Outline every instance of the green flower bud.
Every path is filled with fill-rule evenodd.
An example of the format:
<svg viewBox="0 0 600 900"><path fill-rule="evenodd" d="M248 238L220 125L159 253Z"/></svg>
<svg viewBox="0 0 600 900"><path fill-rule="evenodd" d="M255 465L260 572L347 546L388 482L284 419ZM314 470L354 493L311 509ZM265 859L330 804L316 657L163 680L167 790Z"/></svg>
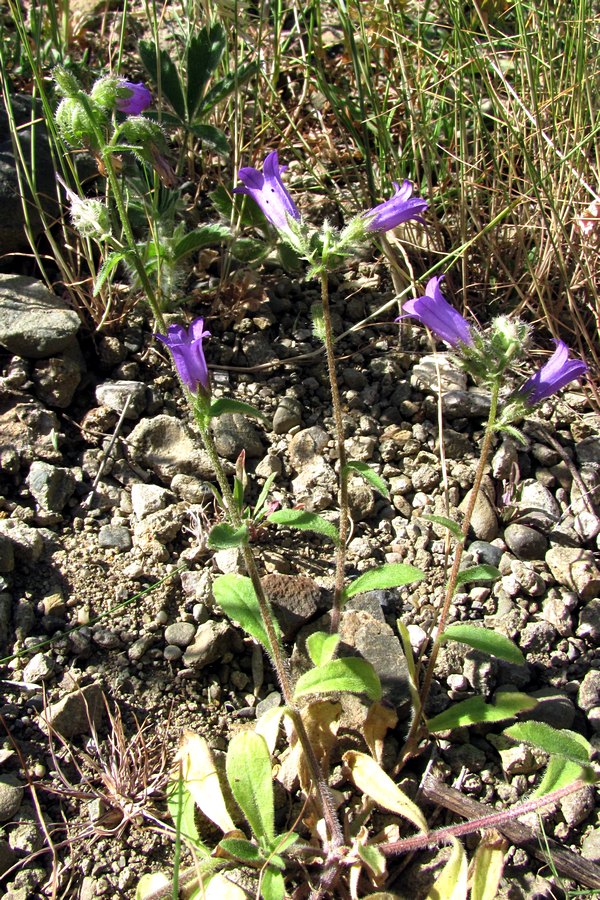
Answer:
<svg viewBox="0 0 600 900"><path fill-rule="evenodd" d="M75 98L82 89L80 84L74 76L62 67L58 66L53 71L53 76L58 90L61 96Z"/></svg>
<svg viewBox="0 0 600 900"><path fill-rule="evenodd" d="M95 118L94 123L80 100L72 98L65 98L59 105L55 114L56 125L62 138L70 145L77 148L86 147L96 151L100 149L96 136L95 127L105 130L108 124L104 112L94 104L92 108Z"/></svg>
<svg viewBox="0 0 600 900"><path fill-rule="evenodd" d="M119 79L114 76L107 76L96 81L91 90L90 96L93 101L104 110L111 111L115 108L119 92Z"/></svg>
<svg viewBox="0 0 600 900"><path fill-rule="evenodd" d="M517 319L510 318L506 316L501 316L494 319L491 324L490 337L490 347L505 368L513 360L522 354L528 341L530 329L528 325Z"/></svg>

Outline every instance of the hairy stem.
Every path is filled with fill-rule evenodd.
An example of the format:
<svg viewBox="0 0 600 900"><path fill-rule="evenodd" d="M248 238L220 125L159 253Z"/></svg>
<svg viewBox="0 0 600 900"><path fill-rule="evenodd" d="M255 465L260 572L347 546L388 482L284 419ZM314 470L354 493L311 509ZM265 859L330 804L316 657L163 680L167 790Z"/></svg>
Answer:
<svg viewBox="0 0 600 900"><path fill-rule="evenodd" d="M328 280L327 272L322 272L321 277L321 294L324 329L324 339L335 427L337 448L340 469L338 498L339 508L339 543L336 554L336 567L331 624L331 633L336 633L339 628L342 600L345 578L346 548L349 530L348 478L346 466L347 461L340 395L336 372L332 323L329 303Z"/></svg>
<svg viewBox="0 0 600 900"><path fill-rule="evenodd" d="M498 379L492 384L490 408L479 460L462 527L463 540L456 546L453 564L447 584L444 600L437 623L437 634L432 647L419 696L419 703L404 747L396 771L416 749L422 725L421 719L430 691L436 662L449 613L450 606L455 592L466 540L490 452L497 412L500 383Z"/></svg>

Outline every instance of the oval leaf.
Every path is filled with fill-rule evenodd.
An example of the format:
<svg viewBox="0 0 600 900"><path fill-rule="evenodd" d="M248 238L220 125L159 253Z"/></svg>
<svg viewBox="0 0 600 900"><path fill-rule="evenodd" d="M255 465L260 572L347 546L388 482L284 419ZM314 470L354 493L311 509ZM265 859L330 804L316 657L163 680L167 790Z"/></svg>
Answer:
<svg viewBox="0 0 600 900"><path fill-rule="evenodd" d="M388 487L384 479L375 472L368 464L358 461L348 461L343 469L346 475L350 472L355 472L362 477L386 498L390 496Z"/></svg>
<svg viewBox="0 0 600 900"><path fill-rule="evenodd" d="M255 732L260 735L265 739L270 754L273 754L275 749L282 717L285 712L285 706L271 707L258 718L255 727Z"/></svg>
<svg viewBox="0 0 600 900"><path fill-rule="evenodd" d="M209 417L214 418L220 416L226 413L231 414L239 414L259 418L267 422L267 417L260 411L251 405L241 401L230 398L219 398L211 404L209 411Z"/></svg>
<svg viewBox="0 0 600 900"><path fill-rule="evenodd" d="M247 577L235 574L228 574L217 577L213 585L213 594L216 601L230 619L238 624L249 634L256 639L271 653L270 643L263 623L257 598L251 580ZM273 626L278 636L280 632L277 621L273 619Z"/></svg>
<svg viewBox="0 0 600 900"><path fill-rule="evenodd" d="M459 524L445 516L431 515L427 514L420 516L420 518L442 526L448 529L452 534L460 543L464 543L465 537Z"/></svg>
<svg viewBox="0 0 600 900"><path fill-rule="evenodd" d="M441 873L427 895L426 900L466 900L468 887L468 866L465 852L459 841L453 836L452 841L452 851L449 859Z"/></svg>
<svg viewBox="0 0 600 900"><path fill-rule="evenodd" d="M366 754L356 751L347 751L343 756L343 760L350 770L355 786L368 796L379 806L407 819L417 827L422 833L427 833L428 829L427 822L423 814L416 804L405 795L390 777L381 768L376 761Z"/></svg>
<svg viewBox="0 0 600 900"><path fill-rule="evenodd" d="M442 644L450 640L461 642L483 652L517 665L526 665L526 661L520 649L508 638L498 632L474 625L457 623L449 626L443 633L440 638Z"/></svg>
<svg viewBox="0 0 600 900"><path fill-rule="evenodd" d="M315 632L308 637L306 641L307 650L312 661L315 666L320 666L330 661L335 653L340 640L339 635L332 635L325 632Z"/></svg>
<svg viewBox="0 0 600 900"><path fill-rule="evenodd" d="M357 658L334 659L324 665L313 668L300 677L297 681L293 699L309 694L315 694L333 692L365 693L373 700L380 700L382 693L380 681L371 664L365 660Z"/></svg>
<svg viewBox="0 0 600 900"><path fill-rule="evenodd" d="M220 550L233 548L242 546L248 542L248 529L246 525L241 526L239 529L235 529L227 523L220 523L212 528L209 534L208 541L208 546L212 549Z"/></svg>
<svg viewBox="0 0 600 900"><path fill-rule="evenodd" d="M344 589L342 596L344 601L357 594L373 590L398 587L421 580L426 576L422 570L407 564L391 563L369 570L359 577Z"/></svg>
<svg viewBox="0 0 600 900"><path fill-rule="evenodd" d="M594 770L590 767L583 767L580 763L576 763L561 756L551 756L545 773L540 784L530 797L540 797L550 793L564 786L573 784L577 779L586 782L595 780Z"/></svg>
<svg viewBox="0 0 600 900"><path fill-rule="evenodd" d="M331 523L322 517L304 510L282 509L274 512L267 518L267 521L277 524L302 530L312 531L328 537L336 546L339 542L339 536L337 528Z"/></svg>
<svg viewBox="0 0 600 900"><path fill-rule="evenodd" d="M243 812L256 838L270 844L274 837L274 808L272 770L269 751L265 739L251 730L235 734L229 745L226 760L226 773L234 798Z"/></svg>
<svg viewBox="0 0 600 900"><path fill-rule="evenodd" d="M494 829L489 829L484 832L475 852L472 862L471 889L470 900L496 900L499 893L499 886L503 871L505 858L509 845L502 835Z"/></svg>
<svg viewBox="0 0 600 900"><path fill-rule="evenodd" d="M483 564L467 568L459 572L456 581L456 587L464 584L479 581L491 581L495 580L501 576L500 570L493 566Z"/></svg>
<svg viewBox="0 0 600 900"><path fill-rule="evenodd" d="M534 708L538 702L526 694L515 692L498 693L493 704L486 703L481 697L473 697L452 706L428 721L428 729L432 733L450 730L455 728L468 726L482 722L495 722L504 720L514 717L517 713Z"/></svg>
<svg viewBox="0 0 600 900"><path fill-rule="evenodd" d="M199 735L189 731L184 734L177 756L180 766L181 775L185 787L202 813L219 827L222 831L227 832L234 830L235 826L226 807L219 779L212 755L205 739Z"/></svg>
<svg viewBox="0 0 600 900"><path fill-rule="evenodd" d="M253 843L247 840L240 838L224 838L218 843L218 848L230 856L243 862L250 865L262 865L264 859L257 846Z"/></svg>
<svg viewBox="0 0 600 900"><path fill-rule="evenodd" d="M591 745L582 735L566 729L556 729L543 722L528 721L516 724L504 730L504 734L516 741L526 743L553 755L559 755L574 762L585 763L589 762L591 750Z"/></svg>

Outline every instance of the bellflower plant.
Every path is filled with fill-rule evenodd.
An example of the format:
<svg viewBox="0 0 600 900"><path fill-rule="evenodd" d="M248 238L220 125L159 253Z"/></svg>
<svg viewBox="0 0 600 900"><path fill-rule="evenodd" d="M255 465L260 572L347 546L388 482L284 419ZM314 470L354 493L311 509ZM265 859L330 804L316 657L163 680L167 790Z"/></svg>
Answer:
<svg viewBox="0 0 600 900"><path fill-rule="evenodd" d="M121 112L130 115L138 115L146 109L152 103L152 96L150 90L142 83L135 83L122 79L118 82L117 91L116 108Z"/></svg>
<svg viewBox="0 0 600 900"><path fill-rule="evenodd" d="M445 276L433 276L427 283L424 296L407 301L403 306L403 314L396 319L396 322L408 316L417 318L436 335L451 346L456 348L458 344L473 345L473 339L469 325L462 315L448 303L441 292L440 285Z"/></svg>
<svg viewBox="0 0 600 900"><path fill-rule="evenodd" d="M206 400L210 397L211 390L209 376L203 348L203 339L210 336L210 332L204 330L204 318L198 318L192 323L187 331L182 325L177 324L169 326L166 335L158 334L154 335L167 346L171 352L178 373L184 383L192 393Z"/></svg>
<svg viewBox="0 0 600 900"><path fill-rule="evenodd" d="M422 214L428 209L428 202L421 198L412 196L413 192L413 186L410 181L404 180L401 187L398 183L393 182L395 193L392 197L362 214L362 218L367 220L367 231L374 232L386 232L409 220L423 221Z"/></svg>

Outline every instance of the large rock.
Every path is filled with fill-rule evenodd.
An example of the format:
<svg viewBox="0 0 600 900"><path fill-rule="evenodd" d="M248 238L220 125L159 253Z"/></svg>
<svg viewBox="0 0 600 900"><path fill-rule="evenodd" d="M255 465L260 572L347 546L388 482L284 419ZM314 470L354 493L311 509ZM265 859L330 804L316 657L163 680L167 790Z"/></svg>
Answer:
<svg viewBox="0 0 600 900"><path fill-rule="evenodd" d="M558 546L550 549L546 554L545 561L556 581L560 584L574 590L584 601L599 597L600 592L600 571L596 565L593 552L575 547L562 547Z"/></svg>
<svg viewBox="0 0 600 900"><path fill-rule="evenodd" d="M205 451L200 448L200 438L195 438L190 429L177 418L166 415L159 415L153 418L142 419L130 434L128 442L128 451L133 462L148 468L169 484L172 478L178 474L194 475L209 479L213 478L213 473L209 458Z"/></svg>
<svg viewBox="0 0 600 900"><path fill-rule="evenodd" d="M40 717L40 725L45 732L55 731L61 734L66 740L81 734L89 733L92 726L100 728L104 710L104 699L102 691L98 684L92 683L68 694L56 702L48 705Z"/></svg>
<svg viewBox="0 0 600 900"><path fill-rule="evenodd" d="M39 359L49 357L61 352L74 342L80 323L78 315L68 307L66 302L51 292L38 280L24 276L0 274L0 344L10 352L26 358Z"/></svg>

